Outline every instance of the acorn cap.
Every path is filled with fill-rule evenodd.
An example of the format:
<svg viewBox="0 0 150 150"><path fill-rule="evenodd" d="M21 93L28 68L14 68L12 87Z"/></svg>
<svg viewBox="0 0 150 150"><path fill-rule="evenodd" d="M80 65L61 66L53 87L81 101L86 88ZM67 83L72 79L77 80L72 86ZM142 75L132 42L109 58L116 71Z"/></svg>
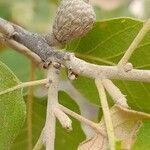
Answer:
<svg viewBox="0 0 150 150"><path fill-rule="evenodd" d="M87 3L87 0L62 0L60 5L56 13L56 16L54 21L53 30L53 34L54 40L56 40L60 43L62 44L72 40L76 38L78 38L84 35L90 30L91 30L96 19L96 16L94 11L91 5Z"/></svg>

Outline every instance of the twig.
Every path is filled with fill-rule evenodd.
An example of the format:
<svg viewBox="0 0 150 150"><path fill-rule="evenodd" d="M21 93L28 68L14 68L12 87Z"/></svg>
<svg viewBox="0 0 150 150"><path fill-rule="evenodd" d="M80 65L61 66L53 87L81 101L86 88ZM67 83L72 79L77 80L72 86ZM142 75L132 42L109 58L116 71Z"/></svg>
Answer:
<svg viewBox="0 0 150 150"><path fill-rule="evenodd" d="M20 83L20 84L5 90L0 92L0 95L2 95L13 91L27 87L40 85L48 83L48 80L47 79L43 79L41 80L32 81L28 82Z"/></svg>
<svg viewBox="0 0 150 150"><path fill-rule="evenodd" d="M67 68L72 70L75 73L79 75L86 76L94 79L96 78L103 79L107 78L108 79L127 80L133 81L150 82L150 71L148 70L143 70L133 69L130 71L126 71L123 69L116 66L102 66L94 64L89 63L85 61L75 57L74 55L70 55L70 60L64 62L64 64Z"/></svg>
<svg viewBox="0 0 150 150"><path fill-rule="evenodd" d="M59 108L64 112L67 114L68 114L74 118L85 124L89 126L93 129L98 133L103 134L101 135L106 136L106 134L100 129L98 124L91 121L78 114L63 106L59 104Z"/></svg>
<svg viewBox="0 0 150 150"><path fill-rule="evenodd" d="M150 82L150 71L148 70L144 70L132 69L131 71L127 72L118 68L119 67L113 66L102 66L89 63L84 61L80 59L75 57L76 56L71 56L69 61L64 62L65 66L69 69L71 68L74 73L93 78L99 78L101 79L106 78L113 79L126 80L137 81ZM7 41L10 46L11 47L26 55L30 58L36 62L36 64L42 64L40 57L34 53L24 46L12 40L9 40Z"/></svg>
<svg viewBox="0 0 150 150"><path fill-rule="evenodd" d="M119 67L113 66L103 66L92 64L75 57L75 56L72 55L69 61L65 61L64 64L68 69L70 69L77 74L93 78L97 78L101 79L106 78L113 79L124 80L137 81L150 82L150 71L148 70L144 70L132 69L131 71L127 72L118 68ZM34 53L24 46L18 43L13 40L7 40L8 44L10 44L9 46L22 53L26 55L37 64L42 64L40 57Z"/></svg>
<svg viewBox="0 0 150 150"><path fill-rule="evenodd" d="M64 60L63 64L69 69L71 69L74 73L89 77L94 78L94 79L97 78L101 79L106 78L111 79L128 80L137 81L150 82L150 71L148 70L142 70L132 69L131 71L127 72L118 68L119 67L113 66L101 66L89 63L86 62L70 54L66 54L69 58L70 56L70 60ZM26 55L36 62L38 64L42 63L41 62L41 58L38 55L31 51L26 47L19 43L13 40L9 39L6 40L6 41L9 46ZM42 52L43 54L43 51ZM65 55L64 56L65 58Z"/></svg>
<svg viewBox="0 0 150 150"><path fill-rule="evenodd" d="M95 81L99 94L101 101L101 102L103 113L105 123L108 136L109 143L110 149L111 150L115 150L115 137L114 133L113 126L111 118L109 109L106 96L105 90L101 81L102 80L96 79Z"/></svg>
<svg viewBox="0 0 150 150"><path fill-rule="evenodd" d="M131 71L127 72L118 68L119 67L113 66L102 66L89 63L78 58L70 54L71 55L69 61L65 61L64 64L68 69L70 69L77 74L93 78L99 78L101 79L106 78L113 79L126 80L137 81L150 82L150 71L148 70L144 70L132 69ZM27 56L37 64L42 64L40 57L21 44L18 43L13 40L7 40L8 45L21 53L25 54Z"/></svg>
<svg viewBox="0 0 150 150"><path fill-rule="evenodd" d="M62 52L58 53L54 50L53 52L50 47L49 49L47 46L47 51L44 49L44 51L42 51L40 50L44 48L43 47L40 46L41 49L35 50L37 53L35 54L34 52L30 50L24 45L23 45L19 42L17 42L12 39L6 38L6 41L9 46L24 54L25 54L33 60L38 64L41 63L41 59L43 59L39 57L40 56L45 57L51 56L51 57L55 55L56 59L53 60L64 59L62 63L69 69L71 69L74 73L85 76L90 77L94 79L97 78L101 79L105 78L109 79L128 80L135 81L150 82L150 71L148 70L142 70L132 69L131 71L127 72L123 70L118 67L114 66L102 66L89 63L86 62L78 58L77 58L69 53ZM31 35L32 35L30 32L24 31L24 29L17 26L18 31L25 32L31 39ZM37 36L37 37L41 42L46 42L46 40L44 41L42 36ZM10 30L5 29L5 26L0 26L0 28L4 28L3 29L8 31ZM65 57L67 58L67 55L70 59L71 60L66 60ZM29 40L27 41L31 43L31 41ZM8 22L8 24L9 24L11 25L12 24ZM35 42L36 47L37 49L37 45ZM0 25L1 23L1 18L0 20ZM9 34L11 35L12 33L10 32ZM41 54L38 56L38 55L36 54ZM25 41L22 42L25 43ZM30 45L31 46L34 44Z"/></svg>
<svg viewBox="0 0 150 150"><path fill-rule="evenodd" d="M127 63L131 56L134 51L142 40L146 34L150 29L150 19L148 19L145 23L140 31L136 37L131 44L122 58L118 64L119 67L123 66Z"/></svg>
<svg viewBox="0 0 150 150"><path fill-rule="evenodd" d="M28 89L27 102L27 127L28 141L28 150L32 150L32 114L33 100L33 87L29 87ZM36 80L35 79L35 65L32 61L31 63L31 65L30 69L31 67L30 74L30 81Z"/></svg>
<svg viewBox="0 0 150 150"><path fill-rule="evenodd" d="M54 112L54 108L58 107L58 90L59 78L59 74L57 69L52 66L51 65L48 71L47 78L49 79L50 85L49 83L48 97L47 112L46 121L44 129L44 136L45 140L46 150L54 150L55 137L55 133L56 119Z"/></svg>
<svg viewBox="0 0 150 150"><path fill-rule="evenodd" d="M54 113L57 118L61 124L63 128L67 129L69 131L73 130L72 129L72 122L70 118L61 110L58 108L54 108Z"/></svg>
<svg viewBox="0 0 150 150"><path fill-rule="evenodd" d="M115 66L102 66L94 64L89 63L78 58L71 54L66 54L69 55L70 59L71 60L64 60L64 65L69 69L70 69L77 74L93 78L95 79L96 78L102 79L104 78L121 80L140 81L146 82L150 82L150 72L149 70L145 70L133 69L131 71L127 72ZM25 54L27 56L37 64L42 64L42 62L39 56L31 51L27 48L21 44L13 40L7 39L6 41L8 45L21 53Z"/></svg>

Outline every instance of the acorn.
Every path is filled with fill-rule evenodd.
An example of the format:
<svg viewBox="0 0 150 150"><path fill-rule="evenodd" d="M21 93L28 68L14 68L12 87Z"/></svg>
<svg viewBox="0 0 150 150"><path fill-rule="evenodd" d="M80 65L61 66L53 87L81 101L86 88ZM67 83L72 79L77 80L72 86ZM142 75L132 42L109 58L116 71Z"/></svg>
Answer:
<svg viewBox="0 0 150 150"><path fill-rule="evenodd" d="M76 38L82 37L83 36L92 29L94 23L96 19L96 16L94 11L92 7L88 2L87 0L62 0L58 9L56 13L56 16L54 21L52 33L53 39L56 43L56 41L61 44L67 43L68 42Z"/></svg>

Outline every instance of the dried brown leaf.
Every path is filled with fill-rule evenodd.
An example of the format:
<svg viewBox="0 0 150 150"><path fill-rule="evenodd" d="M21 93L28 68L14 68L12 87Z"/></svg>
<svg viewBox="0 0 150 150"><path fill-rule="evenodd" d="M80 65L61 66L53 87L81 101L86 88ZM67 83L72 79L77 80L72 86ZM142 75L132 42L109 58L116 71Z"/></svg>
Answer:
<svg viewBox="0 0 150 150"><path fill-rule="evenodd" d="M115 134L116 138L118 141L122 141L121 147L123 148L121 149L130 149L134 142L136 137L136 134L142 123L142 120L146 119L150 119L150 115L145 113L127 109L116 105L112 107L110 111L111 113L112 120ZM78 150L104 150L107 148L108 144L107 134L104 120L102 119L100 123L99 123L101 130L103 130L106 135L107 136L104 136L100 134L95 135L94 137L83 142L79 145Z"/></svg>
<svg viewBox="0 0 150 150"><path fill-rule="evenodd" d="M108 146L108 141L106 137L104 137L100 134L95 135L94 137L83 142L79 145L78 150L101 150L106 149L107 144Z"/></svg>

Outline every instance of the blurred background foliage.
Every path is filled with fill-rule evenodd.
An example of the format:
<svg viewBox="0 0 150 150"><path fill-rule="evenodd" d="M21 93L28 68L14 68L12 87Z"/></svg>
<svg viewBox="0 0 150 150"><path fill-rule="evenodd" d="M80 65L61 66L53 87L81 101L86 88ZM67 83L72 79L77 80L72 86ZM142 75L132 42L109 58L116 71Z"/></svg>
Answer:
<svg viewBox="0 0 150 150"><path fill-rule="evenodd" d="M0 0L0 17L1 17L16 23L28 29L29 30L42 33L51 30L56 11L59 4L60 0L6 0ZM150 4L150 0L90 0L90 2L94 7L97 16L97 20L126 16L127 17L132 17L142 19L146 19L150 14L150 10L149 8ZM30 67L31 62L26 57L11 49L4 46L0 42L0 60L6 64L16 75L21 81L29 81ZM78 122L73 119L73 123L74 129L71 135L67 133L62 129L58 123L57 126L56 149L61 150L65 144L66 146L69 142L71 146L67 149L75 150L77 146L85 137L85 136ZM35 144L44 123L46 104L46 102L36 97L35 96L33 106L33 144ZM21 150L26 149L27 141L27 128L25 123L24 127L20 134L16 140L14 145L13 145L12 149L16 149ZM75 102L69 97L65 93L60 93L62 99L61 103L75 111L79 113L79 109ZM38 70L36 74L36 79L44 78L45 74ZM89 82L88 85L92 86ZM65 99L65 101L62 100Z"/></svg>

